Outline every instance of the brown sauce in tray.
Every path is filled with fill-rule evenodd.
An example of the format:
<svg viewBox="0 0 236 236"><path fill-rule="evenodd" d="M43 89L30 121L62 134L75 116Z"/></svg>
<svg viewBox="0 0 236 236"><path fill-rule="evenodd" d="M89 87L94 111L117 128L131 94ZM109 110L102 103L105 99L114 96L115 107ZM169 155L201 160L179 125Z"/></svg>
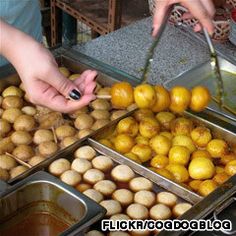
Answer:
<svg viewBox="0 0 236 236"><path fill-rule="evenodd" d="M57 236L68 228L70 227L70 226L56 217L47 212L36 212L34 213L29 215L16 224L11 226L10 228L5 229L2 231L0 231L0 235L3 236Z"/></svg>

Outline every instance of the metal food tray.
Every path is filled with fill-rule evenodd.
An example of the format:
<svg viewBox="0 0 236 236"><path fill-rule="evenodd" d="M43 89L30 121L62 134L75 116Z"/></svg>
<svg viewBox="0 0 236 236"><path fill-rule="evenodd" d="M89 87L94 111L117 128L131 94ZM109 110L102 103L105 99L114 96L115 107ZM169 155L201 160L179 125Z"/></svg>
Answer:
<svg viewBox="0 0 236 236"><path fill-rule="evenodd" d="M74 73L81 73L88 69L93 69L99 71L99 73L96 79L101 85L110 87L113 84L120 81L120 80L124 80L130 83L134 86L136 83L135 78L121 72L116 71L113 69L98 61L86 56L86 55L82 54L71 49L59 48L52 51L54 55L59 66L64 66ZM7 65L0 68L0 93L7 87L11 85L19 86L20 80L14 68L10 65ZM28 176L32 173L36 173L36 170L41 170L40 165L38 165L31 168L20 175L8 181L8 183L12 184ZM51 156L56 156L61 152L59 151ZM87 136L88 137L94 134L96 131Z"/></svg>
<svg viewBox="0 0 236 236"><path fill-rule="evenodd" d="M216 80L209 61L201 64L179 75L172 80L165 83L165 87L169 89L177 85L182 85L186 87L191 88L197 85L201 85L206 86L214 97L217 97L217 80ZM225 102L232 110L236 112L236 65L233 64L225 59L219 57L219 62L224 84L225 94L226 92ZM236 125L236 116L224 109L220 109L217 103L212 100L206 110L212 115L217 117L217 116L223 119L227 119L229 123L230 122Z"/></svg>
<svg viewBox="0 0 236 236"><path fill-rule="evenodd" d="M13 186L7 185L1 185L4 182L0 182L0 234L5 229L17 225L27 216L29 216L35 213L47 213L56 217L67 224L68 228L59 235L80 235L81 231L85 230L97 221L103 218L106 212L105 208L104 208L86 196L77 191L70 186L62 182L55 177L45 172L41 171L26 178ZM50 233L50 228L47 228L47 229ZM45 225L44 221L41 225Z"/></svg>
<svg viewBox="0 0 236 236"><path fill-rule="evenodd" d="M129 159L115 151L95 141L106 137L113 133L117 124L120 120L124 118L124 117L119 118L119 119L104 127L93 135L91 138L96 145L102 146L105 154L115 156L123 161L132 168L132 169L142 173L142 175L148 178L162 187L171 191L179 196L181 196L186 200L193 203L199 202L203 198L192 191L185 188L179 184L164 177L152 171L146 167L139 164ZM206 117L202 118L193 113L185 112L184 116L193 120L195 124L201 124L207 127L212 131L213 137L217 138L221 138L227 141L229 145L234 146L236 145L236 127L232 125L221 120L218 120L214 117ZM132 115L136 111L132 111L125 115L125 117ZM200 115L204 116L204 112Z"/></svg>

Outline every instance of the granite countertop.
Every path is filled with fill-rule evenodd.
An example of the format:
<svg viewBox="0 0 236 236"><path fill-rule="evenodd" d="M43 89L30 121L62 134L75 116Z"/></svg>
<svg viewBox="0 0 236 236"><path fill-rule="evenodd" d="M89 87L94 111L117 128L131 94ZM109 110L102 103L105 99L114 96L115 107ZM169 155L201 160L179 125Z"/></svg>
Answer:
<svg viewBox="0 0 236 236"><path fill-rule="evenodd" d="M147 51L151 44L152 40L150 33L151 31L152 19L150 17L137 22L131 25L106 35L90 41L82 45L78 45L74 46L74 49L103 62L124 71L129 74L134 76L140 78L142 73L142 69L144 65ZM205 44L201 37L198 39L188 32L184 32L172 25L168 25L158 46L156 49L151 72L149 76L149 83L162 83L172 79L181 73L209 59L209 54ZM236 47L228 43L224 44L216 44L216 47L220 54L229 58L236 63Z"/></svg>

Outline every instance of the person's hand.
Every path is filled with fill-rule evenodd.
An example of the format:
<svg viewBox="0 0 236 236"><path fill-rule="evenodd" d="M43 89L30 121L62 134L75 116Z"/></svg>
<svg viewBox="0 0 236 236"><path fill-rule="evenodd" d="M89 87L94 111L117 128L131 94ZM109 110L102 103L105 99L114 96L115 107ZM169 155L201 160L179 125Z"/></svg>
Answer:
<svg viewBox="0 0 236 236"><path fill-rule="evenodd" d="M195 18L199 20L200 24L197 24L194 29L196 32L201 30L201 25L206 28L208 32L212 35L214 31L213 16L214 18L215 10L214 5L212 1L213 0L156 0L156 9L154 13L153 24L153 28L152 37L156 36L157 32L158 32L159 28L163 22L164 17L168 9L172 4L176 4L179 3L183 6L188 9L189 12L185 13L183 16L184 19Z"/></svg>
<svg viewBox="0 0 236 236"><path fill-rule="evenodd" d="M94 71L89 70L84 72L80 77L72 82L61 74L55 60L49 51L42 45L29 36L3 22L2 21L0 26L3 33L1 37L2 44L0 52L14 65L24 85L28 97L31 102L40 105L45 106L53 110L65 113L71 112L81 108L96 98L93 92L96 86L95 80L97 73Z"/></svg>

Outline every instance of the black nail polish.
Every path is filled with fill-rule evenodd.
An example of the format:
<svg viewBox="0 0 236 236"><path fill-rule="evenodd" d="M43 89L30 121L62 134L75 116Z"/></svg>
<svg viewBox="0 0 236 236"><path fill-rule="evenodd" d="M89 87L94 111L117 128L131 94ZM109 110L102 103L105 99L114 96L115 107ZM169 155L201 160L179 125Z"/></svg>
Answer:
<svg viewBox="0 0 236 236"><path fill-rule="evenodd" d="M78 90L74 89L70 92L69 97L70 99L75 100L79 100L82 96L80 92Z"/></svg>

